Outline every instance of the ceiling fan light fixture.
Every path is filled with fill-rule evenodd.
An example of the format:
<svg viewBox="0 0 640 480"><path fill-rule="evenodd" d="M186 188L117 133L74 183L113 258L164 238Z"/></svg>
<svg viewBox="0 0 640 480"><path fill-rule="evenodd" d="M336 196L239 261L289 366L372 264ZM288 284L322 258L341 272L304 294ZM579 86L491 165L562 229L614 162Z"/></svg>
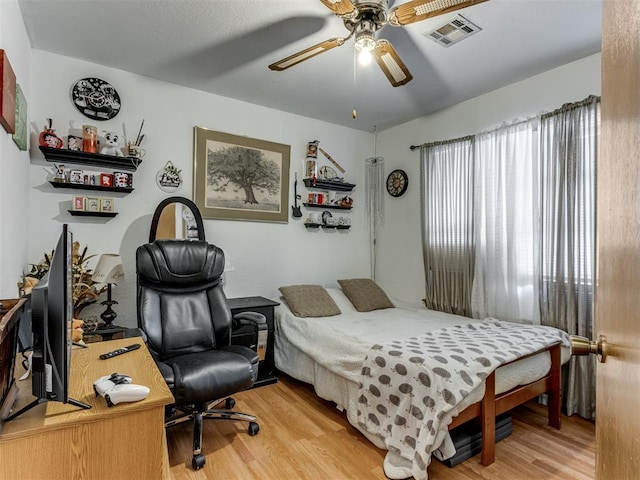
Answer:
<svg viewBox="0 0 640 480"><path fill-rule="evenodd" d="M355 48L361 52L366 50L370 51L374 50L376 46L376 42L374 30L374 24L368 20L364 20L356 25L355 30Z"/></svg>
<svg viewBox="0 0 640 480"><path fill-rule="evenodd" d="M358 55L358 61L361 66L367 66L371 63L373 56L370 49L362 49Z"/></svg>

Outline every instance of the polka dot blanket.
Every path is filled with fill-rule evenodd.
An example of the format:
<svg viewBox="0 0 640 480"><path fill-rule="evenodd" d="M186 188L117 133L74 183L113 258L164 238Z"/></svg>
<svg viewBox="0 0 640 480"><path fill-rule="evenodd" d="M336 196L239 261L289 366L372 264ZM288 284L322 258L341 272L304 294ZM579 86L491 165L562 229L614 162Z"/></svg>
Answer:
<svg viewBox="0 0 640 480"><path fill-rule="evenodd" d="M425 480L432 452L438 448L451 420L451 412L499 366L559 343L569 347L569 336L564 332L551 327L525 325L488 319L483 322L440 329L420 336L373 346L363 364L358 400L357 420L360 426L383 441L391 455L410 465L410 472L404 472L418 480ZM389 471L393 468L385 461L385 472L391 478L401 478Z"/></svg>

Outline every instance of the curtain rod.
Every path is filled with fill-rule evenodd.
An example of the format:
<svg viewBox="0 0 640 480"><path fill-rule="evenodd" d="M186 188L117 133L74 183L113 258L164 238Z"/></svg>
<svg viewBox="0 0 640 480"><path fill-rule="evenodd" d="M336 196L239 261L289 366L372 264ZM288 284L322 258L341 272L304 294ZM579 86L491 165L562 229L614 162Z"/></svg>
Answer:
<svg viewBox="0 0 640 480"><path fill-rule="evenodd" d="M563 105L559 108L553 111L541 115L541 119L545 120L545 119L562 114L574 109L586 106L593 103L598 103L602 100L600 96L591 95L586 98L582 100L577 102L567 103Z"/></svg>
<svg viewBox="0 0 640 480"><path fill-rule="evenodd" d="M467 135L467 136L441 141L430 142L424 143L420 145L410 145L410 151L424 147L429 147L454 143L465 141L470 141L475 139L475 135Z"/></svg>

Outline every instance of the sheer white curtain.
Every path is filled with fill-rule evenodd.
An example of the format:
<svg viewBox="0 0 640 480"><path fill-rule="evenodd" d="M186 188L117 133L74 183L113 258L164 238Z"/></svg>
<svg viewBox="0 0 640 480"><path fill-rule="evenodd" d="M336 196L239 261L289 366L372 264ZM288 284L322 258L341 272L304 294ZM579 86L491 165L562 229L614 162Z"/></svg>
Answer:
<svg viewBox="0 0 640 480"><path fill-rule="evenodd" d="M532 119L503 126L476 136L474 213L475 231L475 276L472 295L472 311L475 318L495 317L504 320L526 323L539 323L538 286L538 187L537 120Z"/></svg>
<svg viewBox="0 0 640 480"><path fill-rule="evenodd" d="M472 315L470 303L474 261L473 238L473 136L459 139L423 145L421 149L421 193L423 254L426 282L426 295L424 301L427 308L468 316Z"/></svg>

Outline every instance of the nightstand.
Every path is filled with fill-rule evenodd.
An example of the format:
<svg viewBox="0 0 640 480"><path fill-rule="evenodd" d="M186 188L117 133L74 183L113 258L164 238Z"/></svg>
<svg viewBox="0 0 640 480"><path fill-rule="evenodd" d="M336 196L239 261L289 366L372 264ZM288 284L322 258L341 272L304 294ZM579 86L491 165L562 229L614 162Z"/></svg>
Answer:
<svg viewBox="0 0 640 480"><path fill-rule="evenodd" d="M267 347L264 360L260 362L258 379L254 385L256 387L278 382L275 374L274 351L274 307L280 303L261 297L258 296L254 297L247 297L231 298L227 300L232 315L242 312L249 311L259 313L265 316L268 329ZM231 337L231 343L235 345L243 345L252 348L252 342L254 335L254 329L250 326L245 326L233 331Z"/></svg>

